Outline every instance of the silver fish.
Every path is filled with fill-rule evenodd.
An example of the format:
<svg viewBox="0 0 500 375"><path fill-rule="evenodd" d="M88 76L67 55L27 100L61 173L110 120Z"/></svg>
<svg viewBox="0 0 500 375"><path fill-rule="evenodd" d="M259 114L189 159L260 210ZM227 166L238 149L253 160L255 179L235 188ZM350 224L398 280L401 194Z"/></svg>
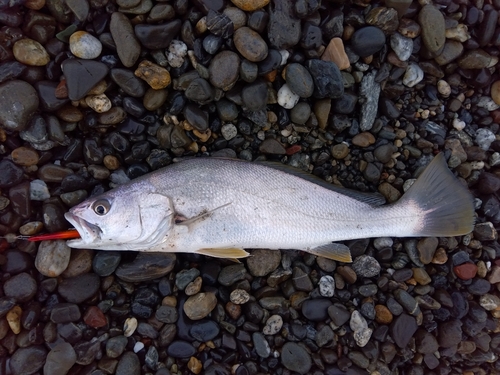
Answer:
<svg viewBox="0 0 500 375"><path fill-rule="evenodd" d="M96 197L92 197L72 208L65 216L81 235L80 239L67 241L72 248L199 253L216 257L239 258L249 255L244 249L296 249L332 259L348 262L352 260L348 247L332 241L377 237L462 236L472 231L474 222L473 198L467 188L458 181L447 167L443 155L439 153L405 194L395 203L382 205L379 199L370 194L361 193L329 184L324 181L314 182L306 172L291 173L282 169L261 164L228 159L204 158L190 159L153 172Z"/></svg>

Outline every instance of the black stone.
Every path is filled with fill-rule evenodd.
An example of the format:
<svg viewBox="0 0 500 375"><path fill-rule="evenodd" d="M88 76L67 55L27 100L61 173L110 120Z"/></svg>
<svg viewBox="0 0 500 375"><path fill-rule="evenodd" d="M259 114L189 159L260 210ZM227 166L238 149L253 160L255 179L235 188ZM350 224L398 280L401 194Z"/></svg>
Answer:
<svg viewBox="0 0 500 375"><path fill-rule="evenodd" d="M339 98L343 95L344 91L343 79L339 69L335 63L314 59L307 61L306 66L311 74L315 85L314 96L317 98L333 98L331 99Z"/></svg>
<svg viewBox="0 0 500 375"><path fill-rule="evenodd" d="M182 22L179 18L172 21L156 25L144 24L139 24L135 26L134 30L137 37L143 46L149 49L154 50L167 48L171 42L180 30Z"/></svg>
<svg viewBox="0 0 500 375"><path fill-rule="evenodd" d="M103 63L92 60L70 59L66 59L62 64L62 70L65 76L69 99L77 101L81 99L100 81L108 74L109 68Z"/></svg>
<svg viewBox="0 0 500 375"><path fill-rule="evenodd" d="M352 35L351 40L351 45L354 52L361 57L366 57L374 54L382 49L386 42L386 38L382 30L377 27L373 26L367 26L358 30Z"/></svg>

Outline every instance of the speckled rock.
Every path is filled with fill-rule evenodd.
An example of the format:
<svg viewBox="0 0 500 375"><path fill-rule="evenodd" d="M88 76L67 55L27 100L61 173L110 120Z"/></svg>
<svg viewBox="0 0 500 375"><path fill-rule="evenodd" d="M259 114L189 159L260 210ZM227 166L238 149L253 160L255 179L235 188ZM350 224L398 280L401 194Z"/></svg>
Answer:
<svg viewBox="0 0 500 375"><path fill-rule="evenodd" d="M15 131L21 131L27 126L28 121L38 108L39 100L36 90L28 82L17 80L12 80L4 83L0 84L0 124L7 129Z"/></svg>
<svg viewBox="0 0 500 375"><path fill-rule="evenodd" d="M50 241L43 241L40 243L35 261L35 266L40 273L48 277L58 277L68 266L71 254L71 249L66 245L66 241L62 240L52 240Z"/></svg>

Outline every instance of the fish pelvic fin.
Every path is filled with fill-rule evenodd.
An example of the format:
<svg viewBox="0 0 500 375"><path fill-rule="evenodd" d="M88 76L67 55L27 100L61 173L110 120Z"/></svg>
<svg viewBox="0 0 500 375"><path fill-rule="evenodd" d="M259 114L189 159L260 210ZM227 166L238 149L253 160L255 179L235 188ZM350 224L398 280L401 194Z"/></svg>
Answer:
<svg viewBox="0 0 500 375"><path fill-rule="evenodd" d="M242 249L238 248L203 248L196 251L196 253L213 257L218 258L222 258L235 259L248 257L250 254L246 251Z"/></svg>
<svg viewBox="0 0 500 375"><path fill-rule="evenodd" d="M352 262L352 258L351 255L350 250L346 245L335 243L331 243L323 245L311 249L305 250L312 254L333 260L348 263Z"/></svg>
<svg viewBox="0 0 500 375"><path fill-rule="evenodd" d="M419 219L413 230L412 236L416 237L425 236L453 236L464 235L472 232L475 220L475 213L473 197L467 188L461 184L449 169L442 153L439 153L431 162L401 199L393 205L406 208L414 213Z"/></svg>

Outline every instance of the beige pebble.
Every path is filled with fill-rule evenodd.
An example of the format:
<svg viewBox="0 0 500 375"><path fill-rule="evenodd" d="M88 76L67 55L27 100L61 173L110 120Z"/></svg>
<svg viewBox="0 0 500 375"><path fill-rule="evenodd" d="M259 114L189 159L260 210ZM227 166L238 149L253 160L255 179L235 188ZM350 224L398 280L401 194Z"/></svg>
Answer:
<svg viewBox="0 0 500 375"><path fill-rule="evenodd" d="M117 170L120 166L121 165L117 157L116 157L112 155L106 155L103 160L104 165L107 169L112 170Z"/></svg>
<svg viewBox="0 0 500 375"><path fill-rule="evenodd" d="M362 132L353 137L352 142L355 145L361 147L367 147L375 143L375 137L369 132Z"/></svg>
<svg viewBox="0 0 500 375"><path fill-rule="evenodd" d="M21 331L21 321L22 310L20 306L16 305L7 313L6 317L8 324L10 328L14 334L19 334Z"/></svg>
<svg viewBox="0 0 500 375"><path fill-rule="evenodd" d="M162 301L161 305L163 306L167 306L176 307L177 305L177 298L174 296L165 296Z"/></svg>
<svg viewBox="0 0 500 375"><path fill-rule="evenodd" d="M104 80L102 80L96 84L87 94L88 95L96 95L103 94L106 90L108 87L108 85L106 81Z"/></svg>
<svg viewBox="0 0 500 375"><path fill-rule="evenodd" d="M102 113L106 112L110 110L112 106L111 100L104 94L101 94L97 95L87 96L85 99L86 104L97 113Z"/></svg>
<svg viewBox="0 0 500 375"><path fill-rule="evenodd" d="M343 42L341 38L336 37L331 39L324 52L322 56L321 55L321 60L334 62L340 70L344 70L349 68L350 64L349 59L345 51Z"/></svg>
<svg viewBox="0 0 500 375"><path fill-rule="evenodd" d="M30 236L38 233L42 230L44 226L42 222L40 221L32 221L34 222L29 222L23 225L19 228L19 231L21 235L26 235Z"/></svg>
<svg viewBox="0 0 500 375"><path fill-rule="evenodd" d="M230 297L230 301L235 304L240 305L245 303L249 301L250 297L249 293L246 291L242 289L236 289L231 292Z"/></svg>
<svg viewBox="0 0 500 375"><path fill-rule="evenodd" d="M190 296L194 295L200 291L202 284L202 279L199 275L196 279L188 284L185 289L185 294L189 296Z"/></svg>
<svg viewBox="0 0 500 375"><path fill-rule="evenodd" d="M132 318L127 318L125 321L123 331L124 329L124 336L126 337L130 337L135 331L137 329L138 323L137 319L134 317L130 317Z"/></svg>
<svg viewBox="0 0 500 375"><path fill-rule="evenodd" d="M24 64L31 66L44 66L48 64L50 60L50 56L45 49L40 43L36 41L31 39L25 38L15 42L12 50L16 60Z"/></svg>
<svg viewBox="0 0 500 375"><path fill-rule="evenodd" d="M440 94L444 97L446 98L450 96L451 92L451 87L448 82L447 82L444 80L439 80L437 84L437 89Z"/></svg>

